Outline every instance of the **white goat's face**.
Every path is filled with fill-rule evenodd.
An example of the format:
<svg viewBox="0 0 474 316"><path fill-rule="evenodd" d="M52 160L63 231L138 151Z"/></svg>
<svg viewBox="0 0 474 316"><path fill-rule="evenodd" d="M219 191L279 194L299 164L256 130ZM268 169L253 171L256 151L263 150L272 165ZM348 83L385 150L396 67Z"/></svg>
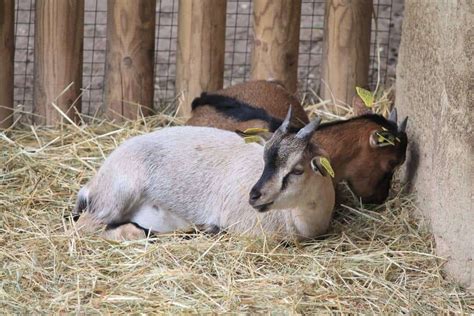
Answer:
<svg viewBox="0 0 474 316"><path fill-rule="evenodd" d="M288 123L291 116L291 107L290 111L282 125L273 135L271 139L265 144L264 155L264 170L259 180L253 187L249 195L249 204L261 213L271 209L279 209L288 208L296 204L308 181L308 177L322 176L316 166L313 171L311 161L318 149L309 144L309 140L319 124L319 120L311 122L296 134L288 134Z"/></svg>

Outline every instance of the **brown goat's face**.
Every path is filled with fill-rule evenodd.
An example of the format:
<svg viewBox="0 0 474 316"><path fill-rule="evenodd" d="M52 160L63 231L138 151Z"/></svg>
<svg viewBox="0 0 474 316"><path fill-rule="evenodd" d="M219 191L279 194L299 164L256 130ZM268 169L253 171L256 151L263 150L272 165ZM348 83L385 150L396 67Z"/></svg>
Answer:
<svg viewBox="0 0 474 316"><path fill-rule="evenodd" d="M366 144L362 146L358 156L352 160L350 165L346 170L346 178L351 188L356 195L360 197L364 203L368 203L379 204L384 202L388 196L394 172L404 162L407 143L407 135L403 132L392 131L394 135L397 139L393 145L378 147L374 146L371 142L371 138L374 131L372 130L367 136Z"/></svg>

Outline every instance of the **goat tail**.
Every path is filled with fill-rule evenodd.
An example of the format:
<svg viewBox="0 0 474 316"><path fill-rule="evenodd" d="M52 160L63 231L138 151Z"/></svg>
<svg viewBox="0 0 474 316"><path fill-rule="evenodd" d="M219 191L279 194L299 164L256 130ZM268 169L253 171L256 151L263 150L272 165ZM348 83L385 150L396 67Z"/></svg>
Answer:
<svg viewBox="0 0 474 316"><path fill-rule="evenodd" d="M72 212L72 217L74 221L77 221L82 213L86 210L87 210L90 204L89 191L87 187L83 187L79 192L77 198L75 206Z"/></svg>

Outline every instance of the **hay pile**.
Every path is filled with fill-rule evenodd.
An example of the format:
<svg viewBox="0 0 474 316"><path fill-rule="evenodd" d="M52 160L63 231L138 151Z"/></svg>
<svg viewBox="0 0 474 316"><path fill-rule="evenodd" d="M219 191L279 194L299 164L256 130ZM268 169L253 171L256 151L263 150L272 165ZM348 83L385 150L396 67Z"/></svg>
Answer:
<svg viewBox="0 0 474 316"><path fill-rule="evenodd" d="M5 314L44 313L79 313L179 312L224 312L229 311L258 312L269 311L298 313L327 312L397 313L418 312L423 313L474 312L474 299L455 284L445 279L441 271L444 260L434 254L433 238L418 220L412 197L396 195L383 206L368 211L355 202L337 210L332 230L326 237L298 247L278 244L267 239L249 239L227 235L209 236L201 234L189 236L170 235L146 241L117 243L105 241L93 236L81 237L66 231L70 220L63 217L70 213L78 190L92 175L107 155L126 138L151 131L154 127L168 124L171 118L161 115L139 122L132 122L119 126L100 121L85 127L66 125L54 130L29 128L0 134L0 311Z"/></svg>

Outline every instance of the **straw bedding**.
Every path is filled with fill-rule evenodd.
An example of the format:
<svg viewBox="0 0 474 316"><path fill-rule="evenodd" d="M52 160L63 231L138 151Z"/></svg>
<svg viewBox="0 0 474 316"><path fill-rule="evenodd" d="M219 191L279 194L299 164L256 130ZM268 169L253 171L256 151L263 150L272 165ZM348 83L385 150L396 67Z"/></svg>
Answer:
<svg viewBox="0 0 474 316"><path fill-rule="evenodd" d="M0 134L0 312L5 313L83 313L222 312L257 312L310 313L315 312L408 313L474 312L474 298L442 274L444 260L435 255L433 238L418 216L413 197L394 193L391 199L378 208L366 209L352 198L337 209L331 231L324 238L300 245L283 245L264 238L252 239L229 235L169 235L142 241L115 243L92 236L79 237L72 229L68 217L79 189L93 174L107 155L126 138L147 132L174 121L172 117L162 114L145 120L118 125L98 121L84 126L64 125L57 129L22 128Z"/></svg>

